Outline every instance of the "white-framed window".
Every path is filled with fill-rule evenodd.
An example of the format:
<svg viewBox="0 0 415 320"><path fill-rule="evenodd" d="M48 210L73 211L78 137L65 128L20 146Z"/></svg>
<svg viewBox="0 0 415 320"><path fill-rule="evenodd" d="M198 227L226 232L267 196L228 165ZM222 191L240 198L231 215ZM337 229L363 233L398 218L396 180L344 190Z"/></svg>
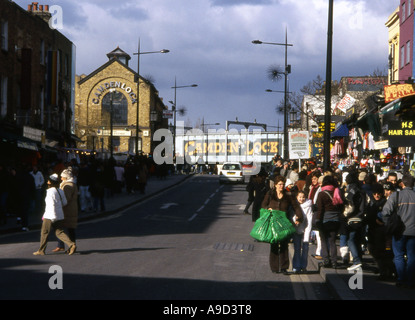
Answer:
<svg viewBox="0 0 415 320"><path fill-rule="evenodd" d="M5 117L7 114L7 100L8 82L8 78L4 76L1 76L0 79L0 115L1 117Z"/></svg>
<svg viewBox="0 0 415 320"><path fill-rule="evenodd" d="M409 64L410 63L411 51L411 41L408 41L406 44L406 64Z"/></svg>
<svg viewBox="0 0 415 320"><path fill-rule="evenodd" d="M405 21L406 17L406 5L405 1L402 5L402 12L401 16L402 22Z"/></svg>
<svg viewBox="0 0 415 320"><path fill-rule="evenodd" d="M400 68L403 68L405 64L405 46L403 46L402 48L401 46L400 59Z"/></svg>
<svg viewBox="0 0 415 320"><path fill-rule="evenodd" d="M411 4L412 0L408 0L407 5L408 6L407 11L407 17L408 17L410 16L412 12L411 11Z"/></svg>
<svg viewBox="0 0 415 320"><path fill-rule="evenodd" d="M1 37L0 41L0 45L2 50L8 51L8 21L0 21L0 25L1 33L0 37Z"/></svg>

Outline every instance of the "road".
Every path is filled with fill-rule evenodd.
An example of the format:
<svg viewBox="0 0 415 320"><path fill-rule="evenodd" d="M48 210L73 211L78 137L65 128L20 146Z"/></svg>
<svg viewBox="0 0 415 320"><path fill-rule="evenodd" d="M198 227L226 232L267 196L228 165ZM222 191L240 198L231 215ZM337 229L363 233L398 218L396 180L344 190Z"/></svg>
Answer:
<svg viewBox="0 0 415 320"><path fill-rule="evenodd" d="M39 240L39 230L2 236L0 240L0 267L1 273L0 288L0 299L125 299L158 300L259 300L332 299L320 275L284 275L271 273L268 264L269 245L253 241L249 234L253 224L250 216L242 214L247 196L244 185L220 185L216 176L194 176L183 183L134 206L107 217L81 223L77 230L77 253L71 256L62 253L54 254L50 252L57 244L52 236L45 256L33 256L32 252L37 251Z"/></svg>

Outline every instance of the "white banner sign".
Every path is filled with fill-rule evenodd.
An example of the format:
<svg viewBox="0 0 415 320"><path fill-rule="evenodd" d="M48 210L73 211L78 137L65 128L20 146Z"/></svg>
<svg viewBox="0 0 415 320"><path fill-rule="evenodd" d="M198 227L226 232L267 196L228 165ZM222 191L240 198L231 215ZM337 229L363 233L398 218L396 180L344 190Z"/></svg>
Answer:
<svg viewBox="0 0 415 320"><path fill-rule="evenodd" d="M289 132L289 158L292 159L306 159L310 158L309 151L309 132L307 131L300 131L298 132Z"/></svg>
<svg viewBox="0 0 415 320"><path fill-rule="evenodd" d="M356 100L348 94L346 94L341 101L337 104L337 108L341 110L344 113L346 113L347 110L353 106Z"/></svg>

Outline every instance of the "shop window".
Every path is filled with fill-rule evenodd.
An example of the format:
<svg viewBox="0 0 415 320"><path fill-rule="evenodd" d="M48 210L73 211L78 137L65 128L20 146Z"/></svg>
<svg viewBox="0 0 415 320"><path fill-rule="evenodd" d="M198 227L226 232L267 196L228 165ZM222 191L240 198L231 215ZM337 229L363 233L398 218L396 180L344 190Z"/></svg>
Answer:
<svg viewBox="0 0 415 320"><path fill-rule="evenodd" d="M113 96L112 100L113 120L113 126L124 126L128 124L128 103L127 99L124 94L118 91L113 91L115 92L110 92L106 94L102 100L102 115L101 113L102 121L102 125L110 127L111 100L111 95Z"/></svg>

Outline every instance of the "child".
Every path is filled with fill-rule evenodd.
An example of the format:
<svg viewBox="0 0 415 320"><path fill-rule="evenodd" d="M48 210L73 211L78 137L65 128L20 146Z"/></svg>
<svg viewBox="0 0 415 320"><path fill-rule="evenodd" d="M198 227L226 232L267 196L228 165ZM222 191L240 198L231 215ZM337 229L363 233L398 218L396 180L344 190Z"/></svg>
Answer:
<svg viewBox="0 0 415 320"><path fill-rule="evenodd" d="M294 215L294 220L296 228L296 232L293 236L294 249L293 264L293 271L296 273L302 272L306 272L307 265L308 259L308 254L313 215L312 205L312 201L306 198L306 195L304 191L299 191L297 195L297 199L303 211L304 219L302 223L297 222Z"/></svg>

